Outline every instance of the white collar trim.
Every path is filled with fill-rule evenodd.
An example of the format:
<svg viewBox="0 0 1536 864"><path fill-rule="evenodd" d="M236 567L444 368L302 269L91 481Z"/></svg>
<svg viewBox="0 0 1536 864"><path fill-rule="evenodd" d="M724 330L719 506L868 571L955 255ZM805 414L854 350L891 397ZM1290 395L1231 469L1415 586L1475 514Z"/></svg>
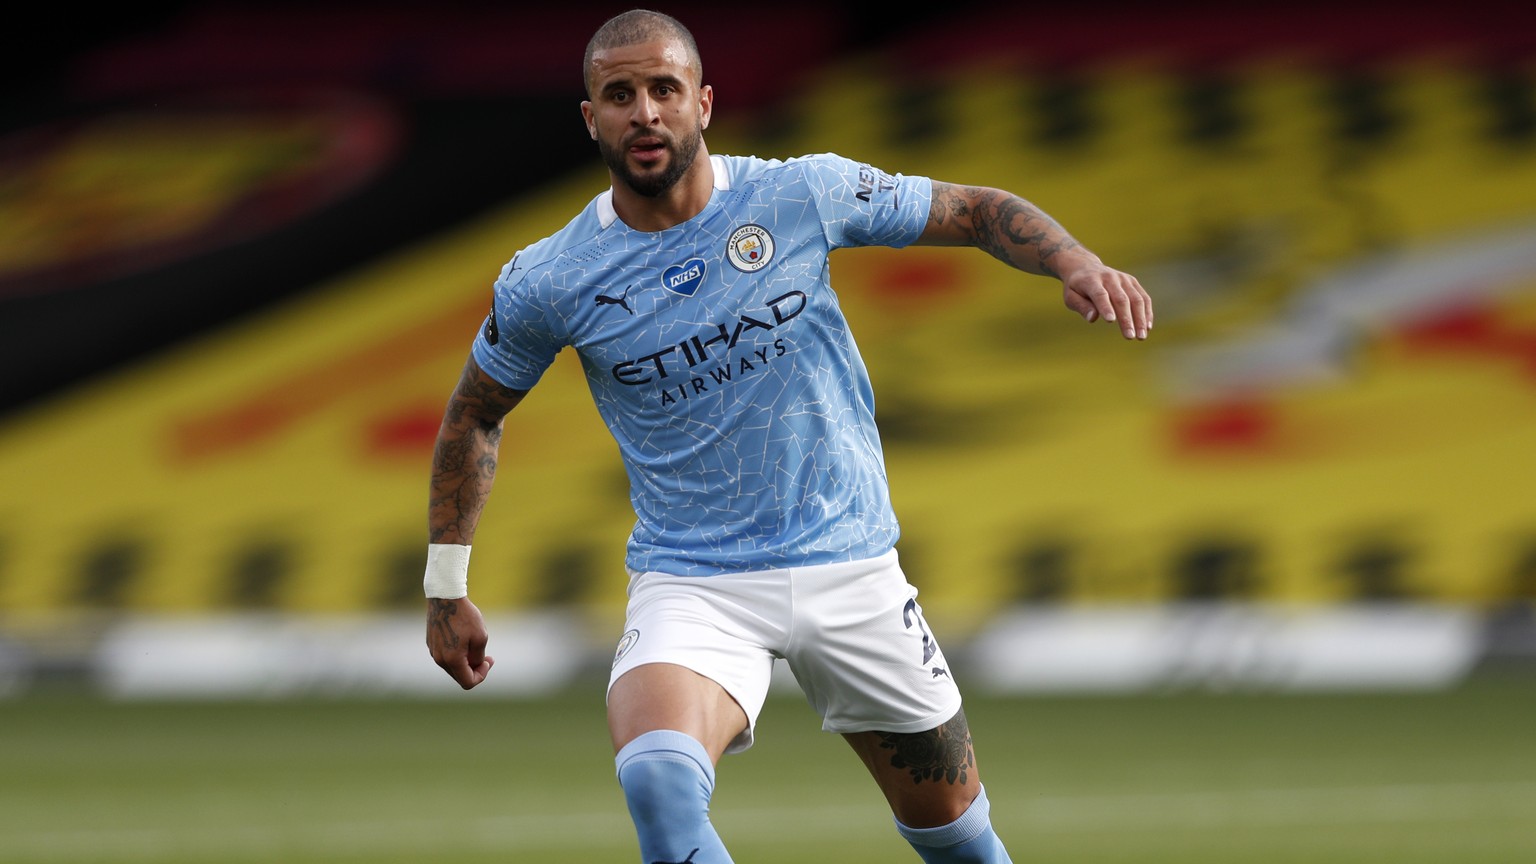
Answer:
<svg viewBox="0 0 1536 864"><path fill-rule="evenodd" d="M612 202L613 191L611 187L598 196L596 203L596 209L601 228L605 229L610 227L619 219ZM723 157L719 155L710 155L713 171L713 185L715 190L724 191L730 189L730 179L725 169L725 163Z"/></svg>

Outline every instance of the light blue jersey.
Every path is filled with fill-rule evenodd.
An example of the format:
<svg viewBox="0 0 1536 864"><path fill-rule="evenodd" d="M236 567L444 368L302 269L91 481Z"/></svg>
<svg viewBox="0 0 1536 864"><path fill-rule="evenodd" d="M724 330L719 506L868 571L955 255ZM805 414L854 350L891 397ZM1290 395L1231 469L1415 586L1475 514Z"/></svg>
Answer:
<svg viewBox="0 0 1536 864"><path fill-rule="evenodd" d="M894 547L900 528L891 506L869 375L829 282L828 252L841 247L907 245L917 240L927 221L932 191L930 179L889 174L834 154L783 160L712 156L716 186L707 207L691 220L660 232L634 231L615 216L609 191L597 196L566 228L516 253L495 282L493 308L471 351L484 372L510 388L531 389L562 348L572 347L580 358L597 408L619 446L637 519L627 548L630 569L688 576L831 563L874 557Z"/></svg>

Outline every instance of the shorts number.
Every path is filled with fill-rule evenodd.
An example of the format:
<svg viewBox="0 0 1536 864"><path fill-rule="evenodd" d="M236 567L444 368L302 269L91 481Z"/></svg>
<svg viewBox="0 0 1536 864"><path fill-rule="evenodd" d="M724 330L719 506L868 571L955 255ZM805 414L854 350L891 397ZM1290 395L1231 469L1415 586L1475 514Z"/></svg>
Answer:
<svg viewBox="0 0 1536 864"><path fill-rule="evenodd" d="M911 629L915 623L922 635L923 651L922 663L927 664L937 651L936 643L930 634L918 611L916 599L912 598L907 601L903 611L904 624L907 629Z"/></svg>

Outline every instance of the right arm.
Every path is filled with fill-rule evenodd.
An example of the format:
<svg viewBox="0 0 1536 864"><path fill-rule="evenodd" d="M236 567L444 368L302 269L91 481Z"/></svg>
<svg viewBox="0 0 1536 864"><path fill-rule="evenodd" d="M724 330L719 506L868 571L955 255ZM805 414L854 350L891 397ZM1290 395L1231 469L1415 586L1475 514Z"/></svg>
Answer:
<svg viewBox="0 0 1536 864"><path fill-rule="evenodd" d="M1153 320L1152 299L1134 276L1109 267L1073 237L1056 220L1029 201L1004 190L934 181L929 221L917 243L921 245L970 245L982 250L1010 266L1027 273L1054 277L1062 281L1065 305L1091 323L1098 320L1117 322L1125 339L1146 339Z"/></svg>
<svg viewBox="0 0 1536 864"><path fill-rule="evenodd" d="M449 400L436 438L431 473L428 521L430 543L470 545L494 481L504 417L521 401L527 391L507 388L484 373L472 357L467 360L460 379ZM487 638L481 613L466 597L455 599L427 599L427 641L433 660L466 690L483 681L495 661L484 654Z"/></svg>

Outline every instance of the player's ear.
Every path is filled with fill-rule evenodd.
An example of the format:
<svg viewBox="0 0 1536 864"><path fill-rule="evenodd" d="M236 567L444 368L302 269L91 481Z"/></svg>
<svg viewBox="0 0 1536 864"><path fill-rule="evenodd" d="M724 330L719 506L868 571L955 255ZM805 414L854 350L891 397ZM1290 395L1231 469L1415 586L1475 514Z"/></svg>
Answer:
<svg viewBox="0 0 1536 864"><path fill-rule="evenodd" d="M593 141L597 139L597 134L591 101L583 101L580 106L584 122L590 137Z"/></svg>
<svg viewBox="0 0 1536 864"><path fill-rule="evenodd" d="M700 129L707 129L712 112L713 93L712 88L708 84L700 87Z"/></svg>

